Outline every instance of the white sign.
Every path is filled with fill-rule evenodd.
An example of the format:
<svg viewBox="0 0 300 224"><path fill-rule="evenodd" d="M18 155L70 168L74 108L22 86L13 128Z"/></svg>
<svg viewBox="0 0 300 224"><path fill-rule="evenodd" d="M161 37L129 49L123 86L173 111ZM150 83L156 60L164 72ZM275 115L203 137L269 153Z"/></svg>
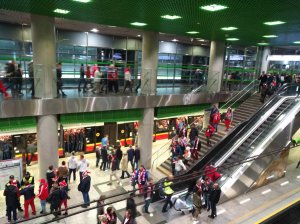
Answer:
<svg viewBox="0 0 300 224"><path fill-rule="evenodd" d="M22 159L13 159L15 160L0 161L0 190L4 190L5 188L6 183L9 181L9 177L10 175L14 175L14 178L19 181L21 181L22 177Z"/></svg>

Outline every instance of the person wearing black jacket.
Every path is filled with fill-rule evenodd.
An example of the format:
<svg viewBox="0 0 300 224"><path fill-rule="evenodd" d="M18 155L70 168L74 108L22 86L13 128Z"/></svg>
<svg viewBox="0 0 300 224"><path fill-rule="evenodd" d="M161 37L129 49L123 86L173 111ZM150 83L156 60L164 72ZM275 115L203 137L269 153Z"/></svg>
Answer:
<svg viewBox="0 0 300 224"><path fill-rule="evenodd" d="M100 167L100 171L102 169L104 172L107 166L108 156L107 150L107 146L103 146L101 149L102 162Z"/></svg>
<svg viewBox="0 0 300 224"><path fill-rule="evenodd" d="M89 190L90 190L91 182L91 177L88 175L89 173L90 172L86 171L83 173L83 177L78 186L78 191L82 192L84 203L85 204L80 207L86 208L90 205Z"/></svg>
<svg viewBox="0 0 300 224"><path fill-rule="evenodd" d="M62 65L61 63L57 63L56 69L57 81L57 95L59 95L59 91L61 91L63 97L64 96L68 96L63 92L62 88L63 84L62 77Z"/></svg>
<svg viewBox="0 0 300 224"><path fill-rule="evenodd" d="M29 218L28 208L30 204L31 207L32 213L34 216L36 213L36 211L34 201L35 196L34 191L34 185L32 185L27 182L25 183L25 187L20 190L20 194L23 195L24 195L24 208L25 212L24 213L24 217L25 219Z"/></svg>
<svg viewBox="0 0 300 224"><path fill-rule="evenodd" d="M135 194L133 193L131 193L129 198L127 199L126 204L126 210L129 210L130 209L132 213L132 218L135 219L136 217L137 212L136 207L136 205L134 199Z"/></svg>
<svg viewBox="0 0 300 224"><path fill-rule="evenodd" d="M96 167L100 166L99 165L100 160L101 156L101 154L100 147L98 146L96 146L96 151L95 149L96 157Z"/></svg>
<svg viewBox="0 0 300 224"><path fill-rule="evenodd" d="M140 159L140 150L138 146L136 144L134 152L134 165L135 169L136 169L140 168L138 167L138 163Z"/></svg>
<svg viewBox="0 0 300 224"><path fill-rule="evenodd" d="M123 154L121 148L121 146L119 145L117 146L116 155L117 169L118 170L120 170L120 162L122 158Z"/></svg>
<svg viewBox="0 0 300 224"><path fill-rule="evenodd" d="M214 183L211 191L210 194L209 198L212 211L211 210L211 215L208 216L208 217L213 219L217 216L216 207L216 206L219 201L221 193L221 190L217 183Z"/></svg>
<svg viewBox="0 0 300 224"><path fill-rule="evenodd" d="M130 145L128 150L127 151L128 158L128 162L130 162L132 169L132 173L134 170L134 161L133 163L134 159L134 153L135 155L134 150L132 147L132 145Z"/></svg>
<svg viewBox="0 0 300 224"><path fill-rule="evenodd" d="M53 169L53 165L50 165L46 173L46 177L48 185L48 192L49 194L53 183L53 178L55 178L55 173Z"/></svg>
<svg viewBox="0 0 300 224"><path fill-rule="evenodd" d="M16 221L17 221L17 209L19 202L19 191L17 187L17 183L15 180L8 185L5 186L5 189L3 195L5 196L6 202L6 208L8 220L10 223L11 219L11 213L13 213L13 220Z"/></svg>
<svg viewBox="0 0 300 224"><path fill-rule="evenodd" d="M61 198L61 192L58 186L59 185L56 185L51 188L53 188L52 191L48 197L48 200L50 204L50 208L51 214L52 212L55 217L54 218L54 219L58 217L59 213L59 209Z"/></svg>

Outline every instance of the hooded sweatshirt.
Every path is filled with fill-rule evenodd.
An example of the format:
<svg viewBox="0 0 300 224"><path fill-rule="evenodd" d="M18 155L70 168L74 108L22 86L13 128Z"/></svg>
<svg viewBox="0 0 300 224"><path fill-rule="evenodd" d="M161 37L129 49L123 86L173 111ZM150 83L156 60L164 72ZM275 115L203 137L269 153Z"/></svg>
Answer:
<svg viewBox="0 0 300 224"><path fill-rule="evenodd" d="M40 200L46 200L48 197L48 185L45 180L46 179L41 179L40 181L41 185L39 186L39 190L37 196L38 196Z"/></svg>

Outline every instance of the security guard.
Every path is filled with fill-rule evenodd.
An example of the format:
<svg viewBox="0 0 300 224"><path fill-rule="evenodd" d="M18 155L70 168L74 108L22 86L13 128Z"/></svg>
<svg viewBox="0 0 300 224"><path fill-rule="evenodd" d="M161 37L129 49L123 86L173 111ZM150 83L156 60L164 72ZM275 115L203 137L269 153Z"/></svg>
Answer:
<svg viewBox="0 0 300 224"><path fill-rule="evenodd" d="M29 174L31 173L27 172L26 173L21 182L21 186L24 187L29 184L34 186L34 177Z"/></svg>
<svg viewBox="0 0 300 224"><path fill-rule="evenodd" d="M163 213L167 212L167 207L169 203L170 207L171 209L173 205L171 201L171 198L174 192L174 191L171 187L171 186L173 183L172 179L173 180L174 179L173 175L169 175L166 180L165 180L163 184L164 186L164 193L166 197L165 203L162 210Z"/></svg>
<svg viewBox="0 0 300 224"><path fill-rule="evenodd" d="M21 187L21 186L19 181L14 178L14 175L10 175L9 177L9 181L6 185L6 187L9 187L14 181L16 184L19 191ZM19 212L23 212L23 210L20 203L20 198L18 198L18 203L17 208Z"/></svg>

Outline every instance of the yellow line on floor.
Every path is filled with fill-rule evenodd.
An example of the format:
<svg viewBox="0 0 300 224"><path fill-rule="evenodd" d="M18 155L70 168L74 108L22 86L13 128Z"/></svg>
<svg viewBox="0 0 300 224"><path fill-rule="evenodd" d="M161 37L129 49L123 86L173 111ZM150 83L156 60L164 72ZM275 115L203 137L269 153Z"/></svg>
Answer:
<svg viewBox="0 0 300 224"><path fill-rule="evenodd" d="M244 215L237 217L239 218L234 218L234 220L230 221L229 224L235 224L247 219L248 219L254 215L259 213L261 212L272 205L273 205L292 195L300 191L300 187L297 188L282 195L274 199L269 201L254 209Z"/></svg>
<svg viewBox="0 0 300 224"><path fill-rule="evenodd" d="M300 201L300 198L297 199L281 208L271 213L267 216L263 218L254 224L261 224L259 223L263 222L276 214L279 213L289 207L293 205L294 204L295 204Z"/></svg>

